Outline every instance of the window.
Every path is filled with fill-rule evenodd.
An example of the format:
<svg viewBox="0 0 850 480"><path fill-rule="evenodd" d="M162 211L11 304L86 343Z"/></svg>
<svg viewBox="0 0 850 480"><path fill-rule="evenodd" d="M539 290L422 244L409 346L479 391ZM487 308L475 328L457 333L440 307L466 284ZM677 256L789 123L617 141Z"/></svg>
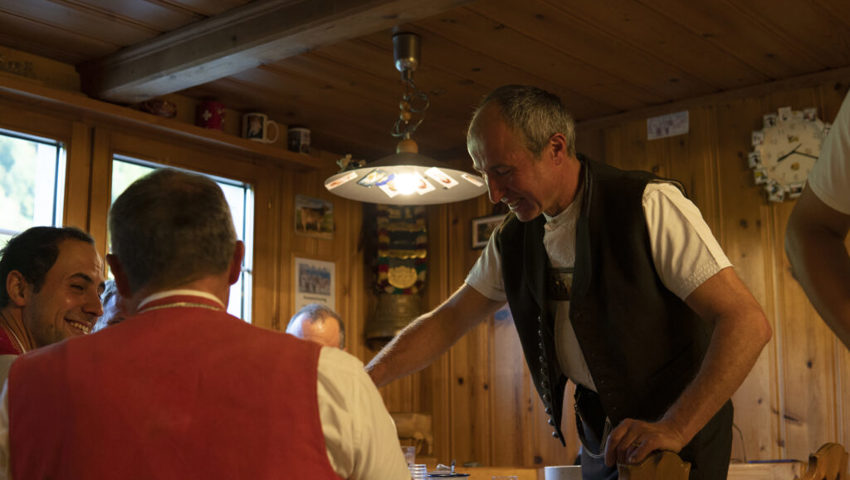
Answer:
<svg viewBox="0 0 850 480"><path fill-rule="evenodd" d="M0 129L0 247L14 235L33 226L42 225L58 226L62 224L62 218L65 183L65 150L62 144L52 140Z"/></svg>
<svg viewBox="0 0 850 480"><path fill-rule="evenodd" d="M253 190L250 185L230 179L208 175L220 186L229 205L235 226L237 237L244 242L246 251L242 267L242 274L237 282L231 286L228 313L243 319L251 324L252 272L253 246L253 221L254 217ZM157 164L124 156L117 155L113 158L112 175L112 202L134 181L144 175L163 166Z"/></svg>

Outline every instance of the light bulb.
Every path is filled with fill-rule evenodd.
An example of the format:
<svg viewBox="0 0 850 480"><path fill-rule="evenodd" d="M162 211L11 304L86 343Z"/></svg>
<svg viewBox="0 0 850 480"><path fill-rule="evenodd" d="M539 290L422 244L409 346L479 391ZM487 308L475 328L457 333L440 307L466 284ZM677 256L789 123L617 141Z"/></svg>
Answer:
<svg viewBox="0 0 850 480"><path fill-rule="evenodd" d="M410 195L416 191L420 177L414 173L405 172L397 174L394 181L400 195Z"/></svg>

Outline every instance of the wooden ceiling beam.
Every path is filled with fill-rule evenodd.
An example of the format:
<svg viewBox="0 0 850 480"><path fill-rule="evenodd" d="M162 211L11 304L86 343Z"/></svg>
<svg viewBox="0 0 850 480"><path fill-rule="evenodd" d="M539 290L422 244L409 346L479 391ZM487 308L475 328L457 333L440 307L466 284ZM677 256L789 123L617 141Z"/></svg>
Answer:
<svg viewBox="0 0 850 480"><path fill-rule="evenodd" d="M470 0L309 0L268 0L249 4L127 48L98 60L80 65L82 88L90 96L118 103L133 103L210 82L261 65L304 53L318 47L365 35L430 16L466 3Z"/></svg>

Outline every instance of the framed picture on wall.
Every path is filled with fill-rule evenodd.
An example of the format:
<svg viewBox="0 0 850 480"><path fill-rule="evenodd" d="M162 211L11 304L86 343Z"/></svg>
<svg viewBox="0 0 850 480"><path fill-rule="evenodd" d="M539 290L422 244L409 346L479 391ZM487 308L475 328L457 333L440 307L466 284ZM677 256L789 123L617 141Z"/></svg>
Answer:
<svg viewBox="0 0 850 480"><path fill-rule="evenodd" d="M475 218L471 222L472 241L471 245L473 249L479 249L485 247L493 231L501 224L504 219L504 215L499 214Z"/></svg>
<svg viewBox="0 0 850 480"><path fill-rule="evenodd" d="M333 206L332 202L317 198L296 194L295 199L295 230L296 234L328 239L332 239L334 228Z"/></svg>
<svg viewBox="0 0 850 480"><path fill-rule="evenodd" d="M308 304L313 303L323 304L336 311L335 298L335 266L334 262L303 258L293 257L294 272L293 283L293 313Z"/></svg>

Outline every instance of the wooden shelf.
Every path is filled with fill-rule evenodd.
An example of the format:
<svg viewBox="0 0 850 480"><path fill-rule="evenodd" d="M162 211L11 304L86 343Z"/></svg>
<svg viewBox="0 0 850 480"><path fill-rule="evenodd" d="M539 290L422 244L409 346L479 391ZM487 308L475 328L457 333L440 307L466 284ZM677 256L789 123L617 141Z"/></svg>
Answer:
<svg viewBox="0 0 850 480"><path fill-rule="evenodd" d="M215 147L268 160L285 167L296 170L321 170L335 167L331 160L289 151L277 146L262 144L231 135L220 131L207 129L168 118L160 117L126 107L93 99L79 93L55 89L9 75L0 75L0 95L21 101L33 102L56 109L81 114L127 126L170 135Z"/></svg>

